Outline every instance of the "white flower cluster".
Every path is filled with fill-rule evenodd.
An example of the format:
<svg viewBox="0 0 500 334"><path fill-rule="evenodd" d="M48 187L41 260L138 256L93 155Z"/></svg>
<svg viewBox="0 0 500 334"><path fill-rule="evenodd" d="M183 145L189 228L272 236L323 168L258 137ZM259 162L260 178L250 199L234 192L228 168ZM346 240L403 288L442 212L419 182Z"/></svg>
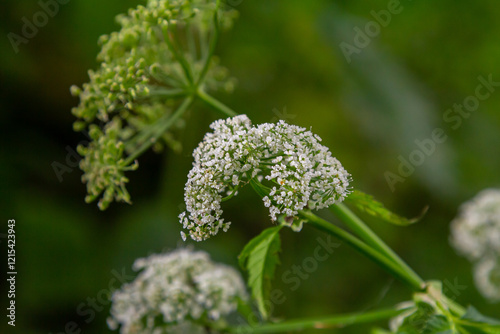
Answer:
<svg viewBox="0 0 500 334"><path fill-rule="evenodd" d="M474 277L475 283L478 289L483 296L487 298L492 302L496 302L500 301L500 256L495 257L488 257L478 262L475 266L474 273Z"/></svg>
<svg viewBox="0 0 500 334"><path fill-rule="evenodd" d="M207 134L193 154L195 160L185 187L185 200L187 211L180 215L181 222L193 240L200 241L218 233L219 229L228 230L230 223L221 218L221 202L235 195L240 187L254 180L265 180L270 184L268 196L263 196L264 205L269 208L271 218L274 222L278 215L294 216L305 207L320 209L342 201L347 196L350 177L337 159L332 156L328 148L320 144L321 139L310 131L281 121L276 124L266 123L254 127L246 115L240 115L229 119L216 121L210 126L214 131ZM187 236L182 232L183 240Z"/></svg>
<svg viewBox="0 0 500 334"><path fill-rule="evenodd" d="M244 283L240 274L233 268L212 262L207 253L188 249L180 249L170 253L154 255L136 260L134 264L134 270L142 270L136 279L115 292L112 297L111 317L107 320L111 329L117 329L120 325L120 333L124 334L133 333L197 333L202 325L221 320L230 313L236 310L238 299L246 300L247 296Z"/></svg>
<svg viewBox="0 0 500 334"><path fill-rule="evenodd" d="M500 301L500 190L496 189L488 189L481 192L472 200L462 205L458 217L451 223L451 241L456 250L468 258L470 261L475 263L475 281L479 290L484 296L493 301Z"/></svg>

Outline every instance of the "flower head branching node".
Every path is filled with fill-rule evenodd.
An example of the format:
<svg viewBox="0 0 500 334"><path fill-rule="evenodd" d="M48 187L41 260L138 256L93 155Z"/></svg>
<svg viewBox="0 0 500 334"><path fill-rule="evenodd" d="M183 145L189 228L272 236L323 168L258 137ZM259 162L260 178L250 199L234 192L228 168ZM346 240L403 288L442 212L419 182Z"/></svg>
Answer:
<svg viewBox="0 0 500 334"><path fill-rule="evenodd" d="M158 150L167 145L179 150L180 144L174 140L173 133L183 127L181 116L188 108L194 94L199 90L232 90L234 82L228 75L227 70L219 65L213 53L219 31L230 28L237 12L220 6L219 2L214 0L149 0L145 6L139 6L116 18L121 27L119 31L101 37L99 41L101 48L98 59L101 65L97 71L89 71L89 82L80 87L72 86L71 93L80 98L80 104L71 111L78 118L73 127L77 131L88 130L91 141L87 148L78 150L84 156L80 168L85 172L82 180L86 182L88 191L87 202L95 200L103 194L98 206L104 210L112 200L130 201L124 187L127 180L123 175L125 171L137 168L135 159L151 146ZM114 142L117 148L109 149L109 142ZM103 130L95 130L96 125Z"/></svg>
<svg viewBox="0 0 500 334"><path fill-rule="evenodd" d="M231 224L222 218L221 203L235 195L242 186L250 183L262 195L264 204L269 209L271 220L276 221L278 215L295 216L304 208L319 209L327 207L335 203L343 201L349 192L348 188L350 177L337 159L332 156L328 148L320 144L321 139L310 131L281 121L276 124L266 123L254 127L246 116L242 115L232 118L216 121L211 126L213 132L207 134L193 154L194 162L185 187L185 200L187 211L180 215L180 220L192 239L198 241L204 240L218 233L221 229L226 231ZM182 232L184 240L186 235Z"/></svg>
<svg viewBox="0 0 500 334"><path fill-rule="evenodd" d="M486 297L494 301L500 301L500 190L496 189L488 189L482 191L473 199L463 204L460 209L459 216L451 223L451 241L456 250L465 256L471 261L475 263L475 271L474 275L476 284L480 292Z"/></svg>
<svg viewBox="0 0 500 334"><path fill-rule="evenodd" d="M119 326L121 334L136 333L207 333L203 329L206 325L224 321L225 317L236 310L239 300L246 301L248 297L245 288L244 282L240 274L233 268L212 262L208 254L201 251L193 251L189 249L180 249L170 253L153 255L146 258L136 260L134 264L134 270L142 270L133 282L124 285L118 290L113 293L112 300L111 316L108 320L109 327L116 330Z"/></svg>

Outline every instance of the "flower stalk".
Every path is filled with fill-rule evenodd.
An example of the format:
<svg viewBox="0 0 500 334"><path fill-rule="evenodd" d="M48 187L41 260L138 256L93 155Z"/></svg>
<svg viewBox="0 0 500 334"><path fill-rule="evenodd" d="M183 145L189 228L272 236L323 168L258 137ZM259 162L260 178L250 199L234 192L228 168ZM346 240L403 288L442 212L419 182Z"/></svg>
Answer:
<svg viewBox="0 0 500 334"><path fill-rule="evenodd" d="M181 118L191 105L194 99L191 96L186 98L173 115L165 115L156 123L146 130L150 134L144 137L149 138L146 142L143 142L135 152L128 156L124 163L126 165L131 163L139 156L146 151L149 147L155 143L157 139L163 135L177 120Z"/></svg>
<svg viewBox="0 0 500 334"><path fill-rule="evenodd" d="M415 271L406 264L390 247L344 204L340 203L331 206L329 209L344 223L366 243L380 252L408 273L412 277L415 282L420 282L421 289L424 289L425 283Z"/></svg>
<svg viewBox="0 0 500 334"><path fill-rule="evenodd" d="M413 275L412 272L408 271L380 252L362 241L348 232L319 217L310 211L300 211L298 215L308 221L309 225L338 238L347 243L361 253L365 255L384 269L410 287L413 291L423 291L425 287L425 283L420 278Z"/></svg>
<svg viewBox="0 0 500 334"><path fill-rule="evenodd" d="M295 331L300 331L308 329L316 329L339 328L356 324L368 323L388 319L397 316L406 311L406 309L385 309L376 311L361 313L356 313L317 318L298 319L285 321L285 322L265 324L254 326L250 325L233 327L225 330L226 333L261 333L281 333Z"/></svg>
<svg viewBox="0 0 500 334"><path fill-rule="evenodd" d="M198 89L197 94L198 97L216 110L220 111L220 112L229 117L233 117L239 114L237 113L228 107L224 104L205 92L204 90L200 89Z"/></svg>

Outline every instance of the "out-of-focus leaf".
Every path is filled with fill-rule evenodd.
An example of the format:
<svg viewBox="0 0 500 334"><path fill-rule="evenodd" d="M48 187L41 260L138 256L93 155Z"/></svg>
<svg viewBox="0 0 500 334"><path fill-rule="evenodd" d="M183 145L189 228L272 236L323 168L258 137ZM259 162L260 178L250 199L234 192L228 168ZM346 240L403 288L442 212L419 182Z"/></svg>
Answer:
<svg viewBox="0 0 500 334"><path fill-rule="evenodd" d="M379 145L384 145L389 149L397 152L394 157L394 165L390 166L393 171L400 165L399 158L407 159L410 153L420 148L415 144L417 140L428 139L437 125L435 115L439 114L434 103L415 75L408 70L399 60L378 46L378 39L369 37L365 45L359 47L359 36L355 28L365 27L366 21L343 12L339 7L332 5L331 9L324 11L320 28L323 32L327 41L336 52L343 74L344 102L352 117L362 129L364 134ZM416 174L424 184L436 192L447 195L453 195L456 185L451 164L452 158L448 143L441 143L439 147L439 154L430 153L425 159L425 163L415 168ZM356 47L357 51L350 54L341 48L347 44Z"/></svg>
<svg viewBox="0 0 500 334"><path fill-rule="evenodd" d="M460 318L459 322L465 333L476 334L500 334L500 320L495 319L483 315L476 309L472 306L469 306L464 315Z"/></svg>
<svg viewBox="0 0 500 334"><path fill-rule="evenodd" d="M500 327L500 320L489 317L483 315L476 309L472 306L469 306L466 312L461 318L461 319L471 321L471 322L484 323L492 325L496 325Z"/></svg>

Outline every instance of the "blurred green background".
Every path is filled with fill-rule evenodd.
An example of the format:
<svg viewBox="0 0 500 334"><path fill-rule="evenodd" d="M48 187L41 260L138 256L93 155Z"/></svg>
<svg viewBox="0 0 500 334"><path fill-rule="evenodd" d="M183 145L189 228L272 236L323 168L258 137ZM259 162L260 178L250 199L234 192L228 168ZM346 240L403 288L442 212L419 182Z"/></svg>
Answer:
<svg viewBox="0 0 500 334"><path fill-rule="evenodd" d="M313 129L352 175L354 187L372 194L401 215L414 216L426 205L431 206L424 220L406 229L372 222L373 228L426 279L443 279L449 295L465 305L472 303L485 314L499 316L500 306L486 302L474 287L470 262L455 254L449 243L449 224L461 203L485 188L500 186L500 90L494 92L454 130L443 118L447 110L475 93L479 76L500 82L500 4L496 1L401 1L399 12L347 61L340 48L342 42L354 45L356 27L364 30L367 22L375 20L372 11L386 10L390 1L265 1L233 0L227 2L241 12L233 30L222 36L217 53L239 82L235 93L217 97L238 112L247 114L257 123L284 118L289 122ZM183 152L148 153L141 158L139 171L129 174L133 206L113 203L107 211L101 213L95 204L84 204L85 186L80 183L81 170L72 167L59 180L53 168L54 161L67 166L67 147L74 148L86 137L73 131L70 109L79 102L69 94L69 86L87 81L87 70L96 67L97 37L115 30L114 16L142 2L129 0L74 0L60 6L59 12L15 53L6 35L11 32L21 34L23 16L30 19L42 9L36 0L3 0L0 6L0 125L2 140L0 163L2 232L6 233L7 218L17 220L17 318L15 329L6 327L5 315L0 326L1 332L36 333L106 333L109 308L108 285L118 272L131 276L133 259L176 247L180 241L177 215L182 211L183 186L192 161L191 152L218 114L200 103L190 114L182 136ZM282 260L274 286L282 290L287 301L275 307L274 314L279 318L327 315L389 306L411 297L409 291L372 263L343 244L295 289L281 278L293 265L302 265L304 259L312 255L321 234L306 228L300 233L284 230ZM236 266L236 256L247 241L270 224L265 207L249 188L225 205L225 216L234 223L230 230L194 247L208 250L215 260ZM404 182L396 183L393 192L386 179L386 172L398 173L399 157L407 159L418 147L414 141L428 139L435 128L443 128L447 137ZM338 333L366 333L371 326L340 329ZM6 258L6 238L1 238L2 264ZM6 303L5 283L2 288L2 310ZM4 264L0 276L5 281Z"/></svg>

